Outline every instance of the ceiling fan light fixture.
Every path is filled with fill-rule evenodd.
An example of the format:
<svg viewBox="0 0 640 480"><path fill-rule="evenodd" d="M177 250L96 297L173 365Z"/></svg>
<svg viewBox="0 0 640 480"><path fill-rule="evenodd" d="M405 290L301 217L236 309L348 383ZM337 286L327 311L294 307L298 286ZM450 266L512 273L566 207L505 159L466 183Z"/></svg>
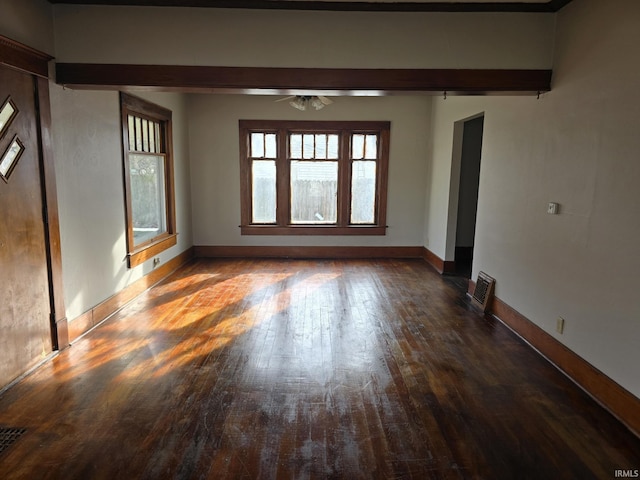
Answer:
<svg viewBox="0 0 640 480"><path fill-rule="evenodd" d="M305 111L307 106L307 100L305 97L301 96L296 96L295 99L289 102L290 105L295 108L302 111Z"/></svg>
<svg viewBox="0 0 640 480"><path fill-rule="evenodd" d="M333 101L328 98L324 96L316 95L312 96L308 95L296 95L283 98L277 100L275 102L288 101L289 105L299 110L304 111L310 106L317 110L324 108L325 106L333 103Z"/></svg>
<svg viewBox="0 0 640 480"><path fill-rule="evenodd" d="M325 107L325 105L318 96L312 96L310 100L310 104L316 109L314 110L319 110Z"/></svg>

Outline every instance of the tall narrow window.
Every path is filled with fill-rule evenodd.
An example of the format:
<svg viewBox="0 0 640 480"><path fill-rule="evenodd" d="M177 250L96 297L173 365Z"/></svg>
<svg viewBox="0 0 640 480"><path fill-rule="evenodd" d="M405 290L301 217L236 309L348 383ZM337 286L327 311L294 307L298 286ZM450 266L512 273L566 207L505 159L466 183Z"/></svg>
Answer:
<svg viewBox="0 0 640 480"><path fill-rule="evenodd" d="M240 124L240 137L242 234L384 235L386 230L386 194L390 122L336 122L254 121L242 120Z"/></svg>
<svg viewBox="0 0 640 480"><path fill-rule="evenodd" d="M266 133L260 132L251 134L250 143L251 171L251 188L253 193L252 200L252 223L259 224L272 224L276 222L276 167L275 163L276 155L276 135L272 133Z"/></svg>
<svg viewBox="0 0 640 480"><path fill-rule="evenodd" d="M124 175L127 229L127 241L129 266L134 267L162 251L176 244L175 216L173 182L173 170L171 142L171 111L159 106L127 94L121 93L121 103L124 161Z"/></svg>
<svg viewBox="0 0 640 480"><path fill-rule="evenodd" d="M351 144L351 167L352 165L351 178L352 182L351 187L351 223L362 225L371 224L375 223L376 201L376 178L377 164L379 156L378 149L378 134L353 134Z"/></svg>

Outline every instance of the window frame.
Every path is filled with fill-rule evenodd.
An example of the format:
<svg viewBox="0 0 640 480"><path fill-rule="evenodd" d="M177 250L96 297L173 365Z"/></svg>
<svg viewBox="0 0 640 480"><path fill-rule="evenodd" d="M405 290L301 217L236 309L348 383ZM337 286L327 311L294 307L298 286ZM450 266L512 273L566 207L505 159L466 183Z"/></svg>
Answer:
<svg viewBox="0 0 640 480"><path fill-rule="evenodd" d="M172 134L172 111L165 108L135 96L120 91L121 120L123 157L123 176L125 200L125 210L128 268L134 267L175 245L177 241L173 161ZM128 117L130 115L155 122L160 123L160 152L155 152L164 157L165 220L166 226L166 231L138 245L135 245L133 230L133 214L129 155L149 152L130 151Z"/></svg>
<svg viewBox="0 0 640 480"><path fill-rule="evenodd" d="M389 151L391 122L385 121L307 121L285 120L239 120L241 195L241 235L385 235L387 227L386 222ZM290 185L290 170L291 160L288 151L288 138L291 133L339 134L337 220L336 224L291 224ZM374 224L350 224L352 161L350 147L350 141L352 134L378 134L378 155L377 161ZM275 133L277 137L276 170L276 224L252 224L252 179L250 137L252 132Z"/></svg>

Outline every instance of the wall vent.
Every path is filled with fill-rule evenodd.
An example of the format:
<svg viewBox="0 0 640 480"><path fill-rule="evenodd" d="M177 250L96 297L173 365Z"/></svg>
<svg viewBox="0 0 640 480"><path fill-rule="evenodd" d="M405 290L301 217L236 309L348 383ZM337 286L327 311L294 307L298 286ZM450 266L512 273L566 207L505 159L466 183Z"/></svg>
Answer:
<svg viewBox="0 0 640 480"><path fill-rule="evenodd" d="M481 308L483 312L486 312L492 297L495 284L495 279L489 276L485 272L479 272L475 287L472 298L476 301Z"/></svg>

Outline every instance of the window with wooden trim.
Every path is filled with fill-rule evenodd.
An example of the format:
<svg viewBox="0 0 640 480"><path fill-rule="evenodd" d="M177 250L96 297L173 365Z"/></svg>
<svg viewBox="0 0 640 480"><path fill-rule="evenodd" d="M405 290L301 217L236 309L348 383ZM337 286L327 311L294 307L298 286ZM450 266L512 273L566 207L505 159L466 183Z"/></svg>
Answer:
<svg viewBox="0 0 640 480"><path fill-rule="evenodd" d="M249 235L287 235L291 234L312 235L384 235L386 231L386 203L390 129L390 122L289 121L240 120L239 124L240 132L241 210L241 233Z"/></svg>
<svg viewBox="0 0 640 480"><path fill-rule="evenodd" d="M176 244L176 237L173 172L171 111L142 99L126 94L120 93L122 121L124 176L127 234L128 266L133 267Z"/></svg>

